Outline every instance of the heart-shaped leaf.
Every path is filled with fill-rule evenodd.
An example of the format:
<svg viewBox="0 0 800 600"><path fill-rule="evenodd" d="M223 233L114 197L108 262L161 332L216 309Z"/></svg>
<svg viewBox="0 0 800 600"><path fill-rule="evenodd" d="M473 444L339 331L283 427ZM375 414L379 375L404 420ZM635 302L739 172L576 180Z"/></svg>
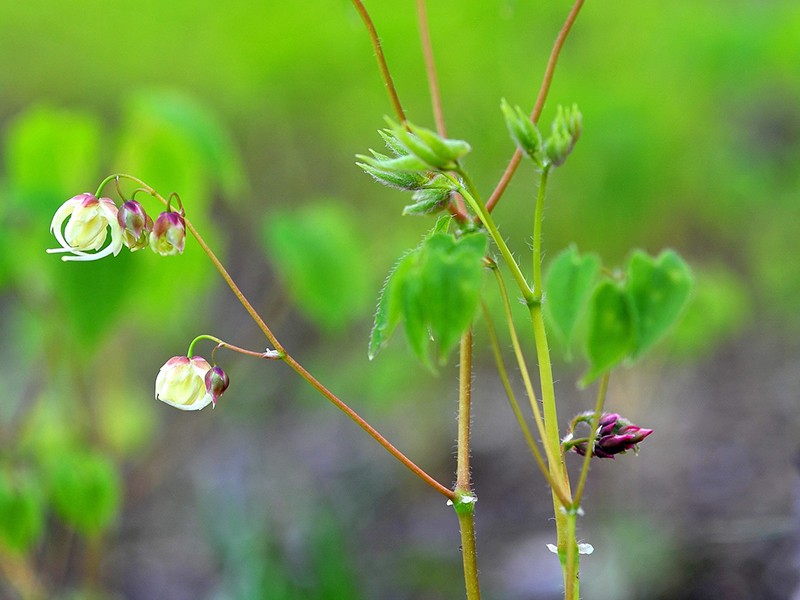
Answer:
<svg viewBox="0 0 800 600"><path fill-rule="evenodd" d="M635 347L635 327L633 309L629 296L619 284L606 279L598 285L591 299L589 318L589 327L586 350L590 365L590 369L580 382L583 387L592 381L618 364L628 356Z"/></svg>
<svg viewBox="0 0 800 600"><path fill-rule="evenodd" d="M690 269L677 253L671 250L665 250L655 259L640 250L633 254L628 265L626 291L630 297L634 312L636 339L632 359L638 358L653 346L676 322L690 295L693 281Z"/></svg>
<svg viewBox="0 0 800 600"><path fill-rule="evenodd" d="M600 258L593 254L580 256L576 247L572 245L563 251L551 262L544 284L545 297L544 310L545 316L559 341L564 345L568 355L573 339L577 323L585 311L600 268Z"/></svg>

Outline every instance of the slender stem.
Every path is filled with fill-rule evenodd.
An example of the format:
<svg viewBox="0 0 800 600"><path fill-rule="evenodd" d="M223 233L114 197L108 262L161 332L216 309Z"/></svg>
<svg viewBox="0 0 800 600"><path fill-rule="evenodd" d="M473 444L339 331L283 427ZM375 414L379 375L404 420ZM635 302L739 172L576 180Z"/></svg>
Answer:
<svg viewBox="0 0 800 600"><path fill-rule="evenodd" d="M552 445L547 443L547 430L531 380L529 372L513 322L508 295L503 281L498 269L494 269L504 308L512 344L517 362L530 403L535 422L545 448L545 452L549 466L547 480L562 506L569 506L571 502L559 479L552 475L553 465L557 465L561 455L560 450L554 453Z"/></svg>
<svg viewBox="0 0 800 600"><path fill-rule="evenodd" d="M469 505L469 510L457 510L460 531L462 555L467 600L480 600L481 596L478 577L477 558L475 539L474 516L474 503Z"/></svg>
<svg viewBox="0 0 800 600"><path fill-rule="evenodd" d="M440 91L434 58L426 7L426 0L417 0L417 9L419 28L425 64L433 112L438 134L446 138L447 136Z"/></svg>
<svg viewBox="0 0 800 600"><path fill-rule="evenodd" d="M563 496L563 492L556 485L551 476L540 450L534 439L522 412L510 382L500 348L497 333L487 308L484 303L483 310L486 327L499 375L510 405L538 467L550 487L558 490L559 498L565 506L569 504L569 500Z"/></svg>
<svg viewBox="0 0 800 600"><path fill-rule="evenodd" d="M431 487L452 501L455 497L455 493L438 482L429 475L401 452L352 409L315 378L290 355L286 354L281 359L286 363L315 389L371 436L378 443L411 471Z"/></svg>
<svg viewBox="0 0 800 600"><path fill-rule="evenodd" d="M462 168L457 171L460 179L447 175L457 187L462 196L479 217L482 223L488 231L503 257L504 261L509 268L527 304L531 304L536 302L531 289L500 232L471 180Z"/></svg>
<svg viewBox="0 0 800 600"><path fill-rule="evenodd" d="M472 491L470 467L470 439L473 337L471 327L462 335L460 343L458 420L457 465L454 505L459 521L463 566L467 600L479 600L480 596L475 539L474 518L475 498Z"/></svg>
<svg viewBox="0 0 800 600"><path fill-rule="evenodd" d="M367 28L369 35L376 57L381 75L388 92L390 100L396 115L401 123L405 123L406 119L404 111L390 73L375 26L368 12L360 0L352 0L353 5Z"/></svg>
<svg viewBox="0 0 800 600"><path fill-rule="evenodd" d="M246 298L218 258L206 243L192 223L187 219L185 219L185 225L200 246L207 255L236 297L254 321L274 347L275 351L282 355L287 353L271 330Z"/></svg>
<svg viewBox="0 0 800 600"><path fill-rule="evenodd" d="M577 517L577 511L570 511L566 513L565 537L567 540L567 545L565 555L565 562L563 566L565 593L565 600L579 600L579 563L580 557L578 549L576 537Z"/></svg>
<svg viewBox="0 0 800 600"><path fill-rule="evenodd" d="M184 218L186 227L214 265L239 301L251 317L274 347L274 352L256 353L257 356L268 358L280 358L332 403L363 429L400 462L426 483L452 501L456 494L438 482L397 449L352 409L323 385L295 360L286 351L266 324L241 291L221 262L189 220ZM106 184L117 177L124 177L139 184L151 195L167 205L167 200L151 187L136 177L124 174L108 176L101 184L98 191L98 196Z"/></svg>
<svg viewBox="0 0 800 600"><path fill-rule="evenodd" d="M547 64L543 78L531 116L532 122L537 123L543 109L550 87L559 56L568 35L583 5L585 0L576 0L561 29L556 39ZM504 193L514 175L522 158L522 154L517 148L500 180L486 203L487 209L491 212Z"/></svg>
<svg viewBox="0 0 800 600"><path fill-rule="evenodd" d="M593 455L593 444L595 433L599 426L607 393L610 373L606 372L602 377L600 381L594 412L590 428L590 440L587 444L577 487L573 500L573 508L577 509L580 505L590 466L590 462Z"/></svg>
<svg viewBox="0 0 800 600"><path fill-rule="evenodd" d="M533 295L540 303L543 295L542 277L541 273L542 269L541 251L542 241L542 233L543 211L549 172L549 166L545 166L541 173L537 196L534 220L533 243L532 253L533 257Z"/></svg>
<svg viewBox="0 0 800 600"><path fill-rule="evenodd" d="M470 454L471 397L472 385L472 345L473 337L471 328L462 335L460 343L459 388L457 456L456 490L461 493L471 493Z"/></svg>

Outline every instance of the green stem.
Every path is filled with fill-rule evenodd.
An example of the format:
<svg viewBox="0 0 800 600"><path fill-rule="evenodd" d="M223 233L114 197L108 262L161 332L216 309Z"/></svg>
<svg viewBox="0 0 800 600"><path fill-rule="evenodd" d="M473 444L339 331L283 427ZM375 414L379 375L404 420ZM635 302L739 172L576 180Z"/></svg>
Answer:
<svg viewBox="0 0 800 600"><path fill-rule="evenodd" d="M470 327L462 336L460 343L458 420L457 466L455 490L453 503L458 517L461 540L462 556L467 600L480 600L480 589L478 577L477 558L475 541L474 518L475 497L472 491L470 467L470 438L472 375L472 331Z"/></svg>
<svg viewBox="0 0 800 600"><path fill-rule="evenodd" d="M542 243L542 233L543 211L549 172L549 166L545 166L541 173L537 196L534 219L533 244L532 255L533 253L533 294L537 302L541 302L543 291L541 270L542 271L541 249Z"/></svg>
<svg viewBox="0 0 800 600"><path fill-rule="evenodd" d="M468 510L457 508L461 541L462 556L467 600L480 600L481 596L478 578L477 559L475 540L474 517L474 501L468 505Z"/></svg>
<svg viewBox="0 0 800 600"><path fill-rule="evenodd" d="M468 175L460 168L456 171L461 180L450 175L446 175L454 184L465 200L477 215L489 233L500 252L527 304L532 304L536 302L531 289L500 232Z"/></svg>
<svg viewBox="0 0 800 600"><path fill-rule="evenodd" d="M579 508L589 471L591 459L593 455L593 443L598 428L604 405L607 392L610 374L607 372L601 377L594 413L590 427L590 439L587 444L577 488L573 500L573 509L577 510Z"/></svg>
<svg viewBox="0 0 800 600"><path fill-rule="evenodd" d="M568 541L565 556L565 563L561 563L564 573L565 600L579 600L579 563L580 557L577 544L576 535L577 511L572 510L567 512L565 516L565 537Z"/></svg>
<svg viewBox="0 0 800 600"><path fill-rule="evenodd" d="M549 466L557 463L560 452L553 453L552 448L547 442L547 433L544 420L534 391L529 372L514 324L506 288L499 270L494 269L509 329L509 333L517 362L529 400L539 434L545 446L545 452ZM547 481L558 498L562 506L569 506L571 502L559 479L552 477L551 469L544 469Z"/></svg>

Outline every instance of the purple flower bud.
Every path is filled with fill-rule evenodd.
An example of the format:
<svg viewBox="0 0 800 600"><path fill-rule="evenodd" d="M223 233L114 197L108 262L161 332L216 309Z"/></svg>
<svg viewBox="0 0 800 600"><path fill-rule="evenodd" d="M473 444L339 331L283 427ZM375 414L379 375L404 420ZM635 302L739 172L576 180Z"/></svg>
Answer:
<svg viewBox="0 0 800 600"><path fill-rule="evenodd" d="M599 421L593 444L593 455L599 458L614 458L616 454L624 453L629 450L638 451L638 444L651 434L654 430L642 428L631 423L616 413L608 413L602 415ZM587 442L583 441L573 444L570 448L581 456L585 455L587 451ZM590 413L580 415L574 423L588 423Z"/></svg>
<svg viewBox="0 0 800 600"><path fill-rule="evenodd" d="M212 408L215 407L217 400L229 386L229 379L226 373L218 366L214 366L205 374L205 383L207 395L211 395Z"/></svg>
<svg viewBox="0 0 800 600"><path fill-rule="evenodd" d="M140 203L134 200L130 200L122 204L117 213L118 222L123 231L123 242L132 252L148 246L149 236L153 228L153 221L146 213Z"/></svg>
<svg viewBox="0 0 800 600"><path fill-rule="evenodd" d="M153 251L163 256L182 254L184 249L185 235L185 222L183 217L180 213L169 211L165 211L160 214L156 221L150 234L150 246Z"/></svg>

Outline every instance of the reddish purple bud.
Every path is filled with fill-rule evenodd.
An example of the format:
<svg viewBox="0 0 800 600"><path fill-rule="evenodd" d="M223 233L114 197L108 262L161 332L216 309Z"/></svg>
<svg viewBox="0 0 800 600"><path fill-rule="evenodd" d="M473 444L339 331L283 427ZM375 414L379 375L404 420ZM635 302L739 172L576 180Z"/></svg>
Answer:
<svg viewBox="0 0 800 600"><path fill-rule="evenodd" d="M638 444L651 434L654 430L642 428L631 423L616 413L608 413L602 415L599 421L593 444L593 455L599 458L614 458L616 454L626 453L629 449L638 452ZM587 451L587 442L583 441L571 445L571 449L580 455L585 455ZM591 423L591 413L585 413L578 416L573 422L573 427L579 423ZM573 436L572 431L568 437Z"/></svg>
<svg viewBox="0 0 800 600"><path fill-rule="evenodd" d="M212 408L215 407L217 400L229 386L229 379L226 373L218 366L214 366L205 374L205 383L207 395L211 395Z"/></svg>
<svg viewBox="0 0 800 600"><path fill-rule="evenodd" d="M138 250L148 245L150 232L152 231L154 225L152 220L146 213L140 203L134 200L130 200L122 204L117 213L118 222L123 231L123 243L132 251Z"/></svg>
<svg viewBox="0 0 800 600"><path fill-rule="evenodd" d="M169 211L165 211L160 214L153 226L152 232L150 234L150 246L153 251L163 256L182 254L186 235L185 230L185 222L183 217L180 213Z"/></svg>

